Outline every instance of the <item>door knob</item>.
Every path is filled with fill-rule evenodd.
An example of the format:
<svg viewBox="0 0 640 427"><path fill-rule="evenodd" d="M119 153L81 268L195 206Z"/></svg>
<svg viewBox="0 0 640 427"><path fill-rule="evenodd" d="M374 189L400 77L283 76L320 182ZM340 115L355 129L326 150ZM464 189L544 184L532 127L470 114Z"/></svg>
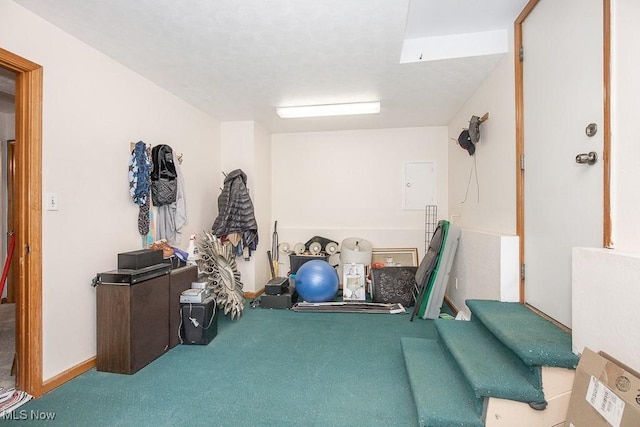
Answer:
<svg viewBox="0 0 640 427"><path fill-rule="evenodd" d="M592 151L593 152L578 154L575 159L576 163L581 164L585 164L592 165L596 163L598 158L597 153Z"/></svg>

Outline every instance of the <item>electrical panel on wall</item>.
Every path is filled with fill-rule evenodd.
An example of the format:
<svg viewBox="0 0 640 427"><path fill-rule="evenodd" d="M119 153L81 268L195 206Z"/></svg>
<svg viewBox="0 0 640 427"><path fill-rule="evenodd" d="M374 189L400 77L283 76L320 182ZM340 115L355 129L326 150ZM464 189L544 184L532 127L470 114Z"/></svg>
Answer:
<svg viewBox="0 0 640 427"><path fill-rule="evenodd" d="M436 166L434 161L425 161L421 162L404 162L403 187L403 209L408 210L424 210L426 205L437 205L437 183Z"/></svg>

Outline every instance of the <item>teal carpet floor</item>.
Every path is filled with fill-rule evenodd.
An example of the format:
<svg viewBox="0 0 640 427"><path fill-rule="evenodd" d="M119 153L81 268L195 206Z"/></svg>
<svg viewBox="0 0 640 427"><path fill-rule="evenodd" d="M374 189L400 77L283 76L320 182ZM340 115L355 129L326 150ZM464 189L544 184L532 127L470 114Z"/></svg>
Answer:
<svg viewBox="0 0 640 427"><path fill-rule="evenodd" d="M19 422L0 420L0 424L82 426L413 426L418 422L403 359L399 337L436 338L433 321L417 319L410 323L408 315L337 313L307 313L246 307L243 317L233 321L221 316L217 337L207 346L179 345L132 376L91 370L45 395L19 408L28 419ZM55 413L54 422L29 418L34 413Z"/></svg>

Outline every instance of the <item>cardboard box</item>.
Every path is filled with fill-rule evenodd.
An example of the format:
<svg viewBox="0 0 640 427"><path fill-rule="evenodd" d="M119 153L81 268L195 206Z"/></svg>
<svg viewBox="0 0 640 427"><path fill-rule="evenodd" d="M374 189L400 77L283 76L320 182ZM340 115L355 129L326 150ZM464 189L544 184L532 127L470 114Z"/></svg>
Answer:
<svg viewBox="0 0 640 427"><path fill-rule="evenodd" d="M572 427L635 427L640 426L640 375L611 357L601 352L597 353L585 348L577 368L565 426Z"/></svg>

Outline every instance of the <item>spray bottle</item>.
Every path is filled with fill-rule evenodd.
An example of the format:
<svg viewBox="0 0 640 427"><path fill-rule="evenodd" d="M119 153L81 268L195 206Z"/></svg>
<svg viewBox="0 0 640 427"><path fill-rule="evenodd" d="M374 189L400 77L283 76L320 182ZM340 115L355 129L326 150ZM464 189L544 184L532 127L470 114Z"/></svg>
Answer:
<svg viewBox="0 0 640 427"><path fill-rule="evenodd" d="M196 234L191 234L190 237L188 249L187 251L188 255L186 263L186 265L197 265L197 264L196 260L199 259L199 254L198 249L196 245Z"/></svg>

